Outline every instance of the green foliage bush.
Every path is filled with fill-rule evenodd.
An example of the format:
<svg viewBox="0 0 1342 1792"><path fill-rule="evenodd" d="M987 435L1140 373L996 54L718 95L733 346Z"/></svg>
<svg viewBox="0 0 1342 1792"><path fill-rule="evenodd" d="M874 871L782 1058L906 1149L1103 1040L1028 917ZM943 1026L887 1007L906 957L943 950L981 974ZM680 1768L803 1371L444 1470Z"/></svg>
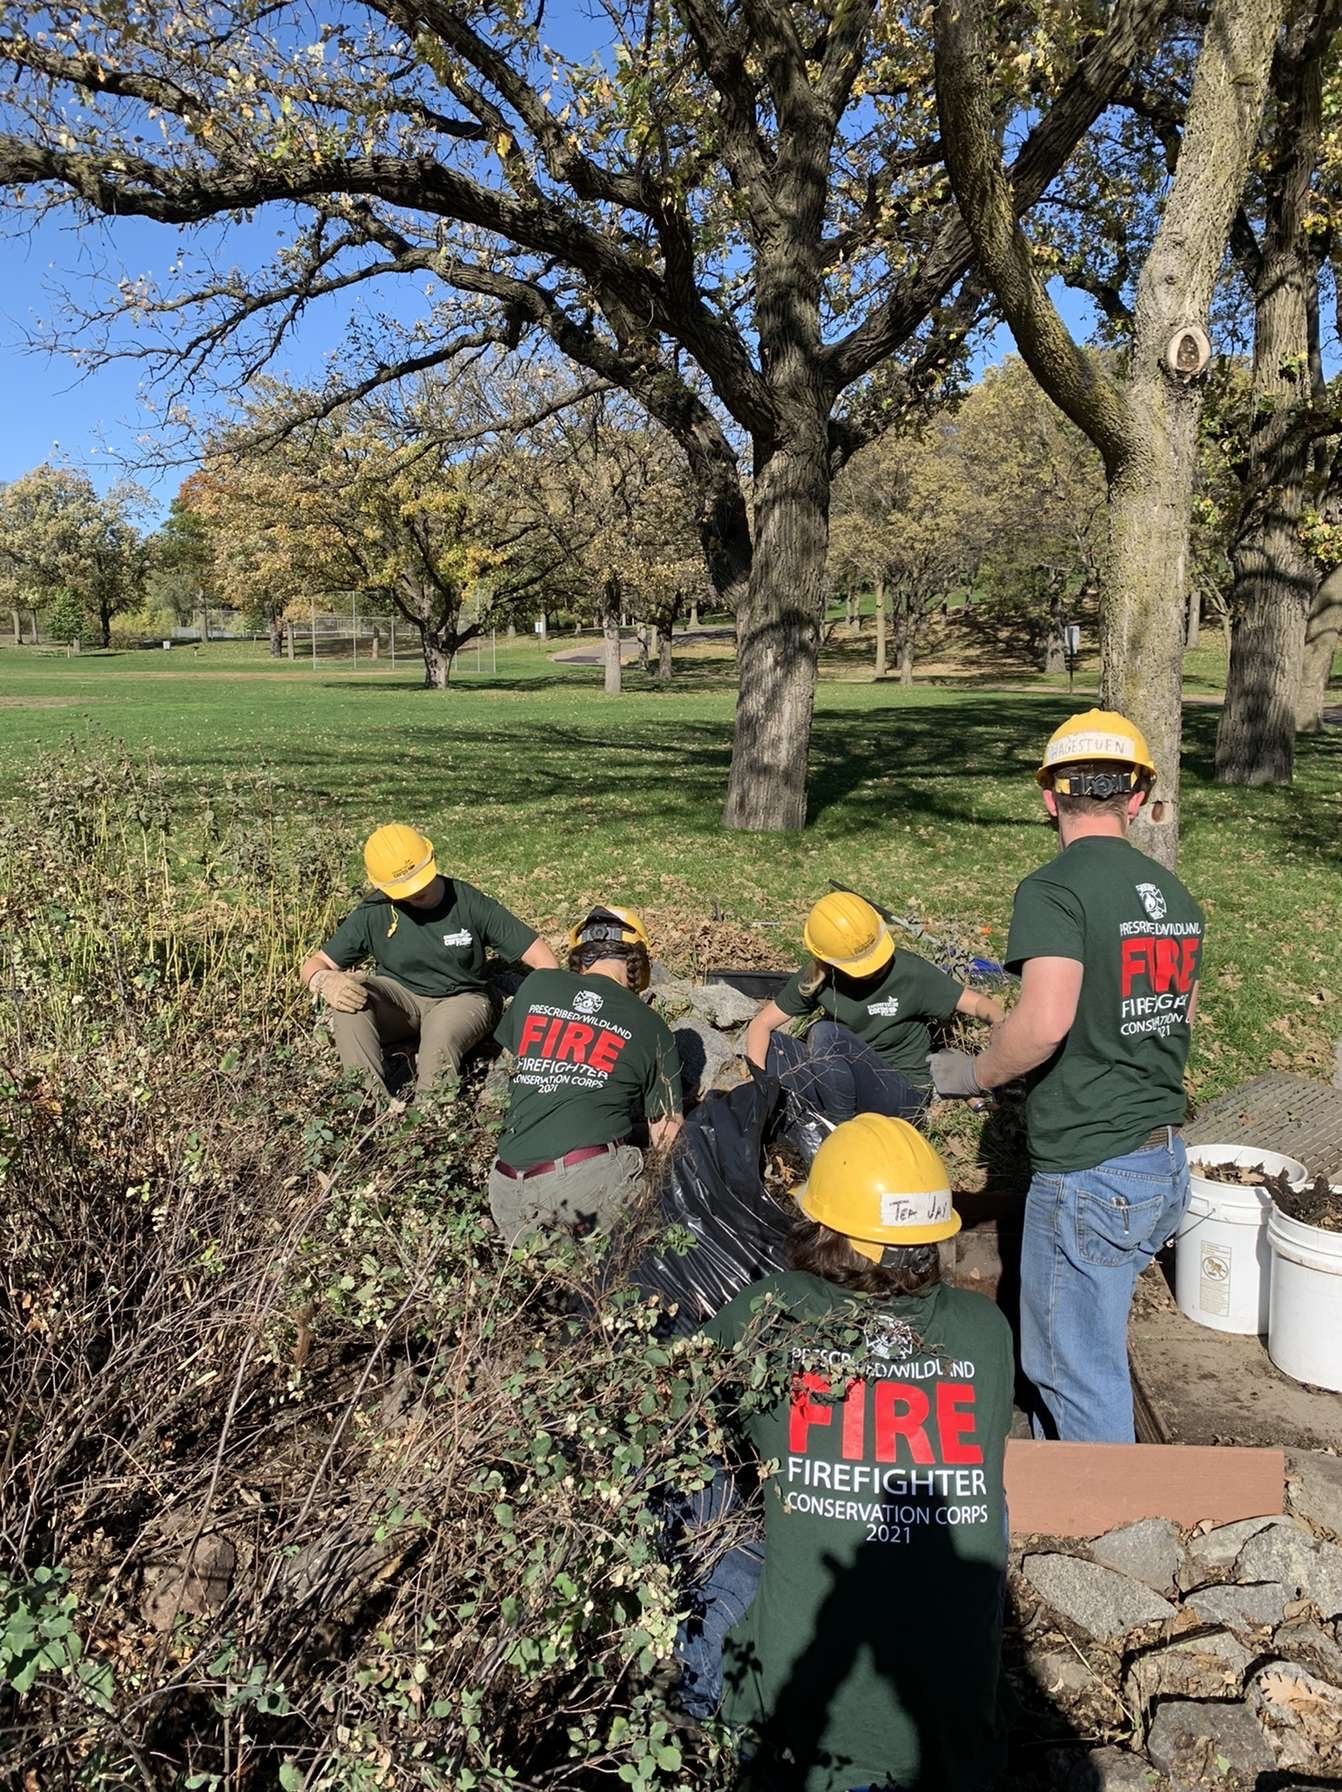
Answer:
<svg viewBox="0 0 1342 1792"><path fill-rule="evenodd" d="M373 1110L340 1076L293 968L348 892L327 829L276 824L264 782L239 780L170 800L151 766L86 764L75 754L40 764L0 825L0 902L8 948L0 1023L0 1397L10 1434L0 1489L0 1781L58 1786L412 1788L720 1786L731 1777L721 1738L677 1726L658 1687L685 1596L657 1514L666 1489L702 1486L718 1447L708 1400L716 1370L699 1344L668 1346L599 1243L506 1253L488 1223L478 1185L490 1149L468 1104L447 1098L400 1117Z"/></svg>

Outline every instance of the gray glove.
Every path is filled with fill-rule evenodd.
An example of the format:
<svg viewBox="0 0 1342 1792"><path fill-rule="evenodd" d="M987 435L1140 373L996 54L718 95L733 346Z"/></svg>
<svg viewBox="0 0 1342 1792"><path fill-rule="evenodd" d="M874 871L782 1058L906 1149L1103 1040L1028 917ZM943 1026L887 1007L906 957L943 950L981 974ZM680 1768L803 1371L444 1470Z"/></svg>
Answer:
<svg viewBox="0 0 1342 1792"><path fill-rule="evenodd" d="M927 1059L935 1092L940 1097L957 1097L966 1098L980 1096L985 1093L979 1084L975 1072L975 1058L962 1050L942 1050L930 1054Z"/></svg>
<svg viewBox="0 0 1342 1792"><path fill-rule="evenodd" d="M309 986L313 992L319 994L327 1006L341 1013L352 1013L363 1009L368 1004L368 991L360 979L341 970L327 968L319 971L311 978Z"/></svg>

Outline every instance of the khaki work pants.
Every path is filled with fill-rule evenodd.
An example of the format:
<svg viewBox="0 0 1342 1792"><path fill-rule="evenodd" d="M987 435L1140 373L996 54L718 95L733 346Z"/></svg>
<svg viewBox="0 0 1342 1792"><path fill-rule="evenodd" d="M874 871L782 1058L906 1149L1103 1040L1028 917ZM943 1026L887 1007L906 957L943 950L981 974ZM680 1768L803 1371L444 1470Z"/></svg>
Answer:
<svg viewBox="0 0 1342 1792"><path fill-rule="evenodd" d="M420 996L391 977L371 976L364 980L369 999L364 1009L350 1014L328 1009L328 1016L343 1066L360 1071L371 1089L389 1095L384 1056L387 1047L411 1047L417 1054L416 1095L424 1095L434 1088L446 1072L457 1075L465 1055L491 1031L498 1018L498 1002L490 995L472 992L440 997Z"/></svg>
<svg viewBox="0 0 1342 1792"><path fill-rule="evenodd" d="M634 1209L641 1188L644 1154L634 1146L620 1145L605 1155L522 1179L509 1178L492 1166L487 1187L491 1213L501 1233L510 1244L528 1233L541 1230L569 1230L580 1236L593 1232L607 1232Z"/></svg>

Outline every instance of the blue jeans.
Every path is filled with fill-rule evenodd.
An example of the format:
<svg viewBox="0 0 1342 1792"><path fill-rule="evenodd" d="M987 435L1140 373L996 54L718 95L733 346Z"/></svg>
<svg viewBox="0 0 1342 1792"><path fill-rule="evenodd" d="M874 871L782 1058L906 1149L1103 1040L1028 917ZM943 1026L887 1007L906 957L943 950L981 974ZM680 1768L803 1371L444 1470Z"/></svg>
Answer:
<svg viewBox="0 0 1342 1792"><path fill-rule="evenodd" d="M694 1588L693 1610L679 1626L673 1652L682 1669L677 1699L689 1716L702 1721L712 1716L721 1702L724 1646L728 1632L746 1613L755 1597L763 1570L763 1540L759 1538L738 1543L719 1558ZM730 1472L720 1468L713 1481L699 1492L677 1499L679 1534L689 1543L696 1531L727 1515L740 1501Z"/></svg>
<svg viewBox="0 0 1342 1792"><path fill-rule="evenodd" d="M1039 1400L1032 1421L1036 1435L1073 1441L1131 1442L1134 1438L1132 1396L1127 1351L1128 1314L1137 1277L1175 1231L1188 1197L1189 1177L1183 1140L1170 1132L1168 1142L1108 1160L1086 1171L1034 1174L1027 1195L1022 1243L1020 1305L1021 1365Z"/></svg>
<svg viewBox="0 0 1342 1792"><path fill-rule="evenodd" d="M771 1034L767 1068L789 1092L836 1124L868 1111L916 1121L929 1101L929 1092L915 1086L898 1071L889 1067L875 1050L845 1026L829 1020L815 1021L802 1040L782 1031Z"/></svg>

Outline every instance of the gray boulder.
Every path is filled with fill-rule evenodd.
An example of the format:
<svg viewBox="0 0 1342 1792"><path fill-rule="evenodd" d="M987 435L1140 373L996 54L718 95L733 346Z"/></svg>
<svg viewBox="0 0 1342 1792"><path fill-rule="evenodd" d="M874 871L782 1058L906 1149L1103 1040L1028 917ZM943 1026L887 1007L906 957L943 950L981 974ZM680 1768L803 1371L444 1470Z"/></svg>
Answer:
<svg viewBox="0 0 1342 1792"><path fill-rule="evenodd" d="M216 1531L205 1531L193 1542L196 1521L185 1514L164 1524L165 1540L145 1564L140 1615L152 1630L170 1632L180 1619L200 1618L219 1610L227 1598L236 1569L237 1551L230 1538Z"/></svg>
<svg viewBox="0 0 1342 1792"><path fill-rule="evenodd" d="M1290 1589L1290 1595L1311 1599L1326 1620L1342 1614L1342 1546L1319 1541L1295 1519L1288 1518L1279 1520L1247 1542L1235 1563L1236 1578L1243 1581L1279 1580Z"/></svg>
<svg viewBox="0 0 1342 1792"><path fill-rule="evenodd" d="M1177 1792L1198 1792L1205 1786L1226 1785L1227 1775L1235 1775L1240 1783L1252 1786L1258 1775L1273 1768L1275 1763L1258 1723L1242 1704L1200 1701L1170 1700L1158 1708L1147 1737L1147 1751L1154 1765L1169 1778Z"/></svg>
<svg viewBox="0 0 1342 1792"><path fill-rule="evenodd" d="M1331 1633L1320 1624L1306 1617L1297 1617L1278 1627L1273 1639L1273 1647L1279 1657L1302 1664L1312 1672L1338 1686L1342 1686L1342 1649Z"/></svg>
<svg viewBox="0 0 1342 1792"><path fill-rule="evenodd" d="M1292 1452L1288 1459L1288 1501L1292 1511L1317 1528L1342 1538L1342 1458L1318 1452Z"/></svg>
<svg viewBox="0 0 1342 1792"><path fill-rule="evenodd" d="M1092 1543L1089 1550L1094 1560L1150 1587L1161 1594L1172 1590L1184 1555L1182 1540L1177 1526L1170 1519L1153 1517L1140 1520L1112 1530Z"/></svg>
<svg viewBox="0 0 1342 1792"><path fill-rule="evenodd" d="M1275 1625L1282 1621L1287 1603L1292 1594L1282 1582L1259 1582L1245 1585L1230 1584L1205 1587L1188 1595L1184 1605L1209 1623L1227 1625L1239 1631Z"/></svg>
<svg viewBox="0 0 1342 1792"><path fill-rule="evenodd" d="M1274 1660L1259 1667L1248 1684L1248 1705L1258 1721L1280 1768L1306 1771L1312 1776L1333 1776L1342 1765L1342 1691L1295 1663Z"/></svg>
<svg viewBox="0 0 1342 1792"><path fill-rule="evenodd" d="M1125 1701L1144 1723L1158 1703L1167 1699L1218 1700L1239 1698L1244 1677L1255 1655L1227 1630L1213 1630L1192 1635L1140 1652L1132 1660L1123 1681Z"/></svg>
<svg viewBox="0 0 1342 1792"><path fill-rule="evenodd" d="M689 1004L692 1012L699 1018L720 1029L732 1030L748 1024L761 1004L725 983L709 983L690 987Z"/></svg>
<svg viewBox="0 0 1342 1792"><path fill-rule="evenodd" d="M1187 1548L1191 1563L1200 1569L1212 1571L1233 1566L1241 1550L1249 1540L1277 1521L1271 1516L1247 1519L1217 1527L1192 1540Z"/></svg>
<svg viewBox="0 0 1342 1792"><path fill-rule="evenodd" d="M1170 1784L1144 1757L1114 1746L1108 1746L1077 1753L1072 1750L1054 1752L1048 1765L1050 1783L1060 1792L1158 1792Z"/></svg>
<svg viewBox="0 0 1342 1792"><path fill-rule="evenodd" d="M1060 1553L1039 1553L1026 1556L1021 1569L1026 1580L1053 1610L1098 1640L1120 1639L1141 1626L1173 1617L1177 1608L1150 1588L1100 1564Z"/></svg>
<svg viewBox="0 0 1342 1792"><path fill-rule="evenodd" d="M673 1031L682 1071L682 1085L686 1100L701 1098L712 1090L729 1086L728 1071L738 1055L736 1044L723 1033L701 1021L686 1017Z"/></svg>

